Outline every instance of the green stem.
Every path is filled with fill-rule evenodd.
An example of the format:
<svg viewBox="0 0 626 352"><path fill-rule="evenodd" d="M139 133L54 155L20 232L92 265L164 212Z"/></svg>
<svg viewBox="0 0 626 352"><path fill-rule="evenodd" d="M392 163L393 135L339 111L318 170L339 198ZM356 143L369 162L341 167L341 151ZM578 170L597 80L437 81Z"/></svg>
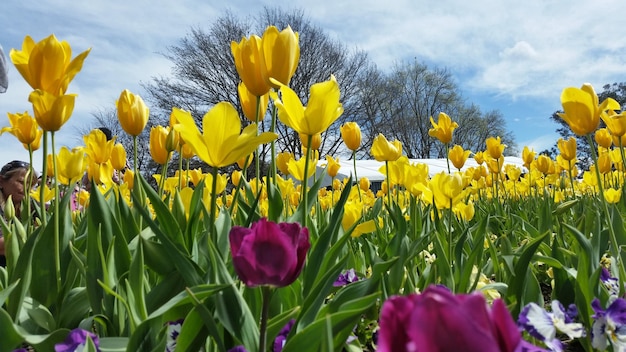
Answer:
<svg viewBox="0 0 626 352"><path fill-rule="evenodd" d="M267 342L267 325L272 292L272 288L269 286L261 286L262 296L262 308L260 324L259 351L264 352L268 350L266 346Z"/></svg>
<svg viewBox="0 0 626 352"><path fill-rule="evenodd" d="M171 157L171 153L168 152L168 157L167 155L166 161L162 166L161 178L159 184L159 196L163 197L164 190L165 180L167 176L167 166L169 163Z"/></svg>
<svg viewBox="0 0 626 352"><path fill-rule="evenodd" d="M390 211L391 209L391 185L390 181L389 170L388 161L385 161L385 165L387 182L387 192L388 204Z"/></svg>
<svg viewBox="0 0 626 352"><path fill-rule="evenodd" d="M450 174L451 173L449 157L449 144L447 143L445 144L446 150L446 156L447 166L448 174Z"/></svg>
<svg viewBox="0 0 626 352"><path fill-rule="evenodd" d="M276 158L275 159L276 153L275 140L272 140L270 144L271 148L271 157L269 174L270 174L272 178L275 185L277 185L276 177L277 173ZM275 133L276 127L277 115L277 111L276 106L272 103L272 110L271 119L270 132Z"/></svg>
<svg viewBox="0 0 626 352"><path fill-rule="evenodd" d="M133 136L134 155L133 161L134 171L134 175L137 175L138 171L138 164L137 166L138 160L138 145L137 136Z"/></svg>
<svg viewBox="0 0 626 352"><path fill-rule="evenodd" d="M215 212L217 207L216 202L217 197L216 193L217 185L217 180L218 168L213 166L211 171L212 179L211 199L210 210L210 221L209 223L211 227L211 238L215 240L215 218L216 220Z"/></svg>
<svg viewBox="0 0 626 352"><path fill-rule="evenodd" d="M42 184L40 187L40 199L41 219L43 228L45 228L47 221L47 211L45 201L45 187L47 187L47 164L48 136L48 132L44 130L43 139L43 159L42 180Z"/></svg>
<svg viewBox="0 0 626 352"><path fill-rule="evenodd" d="M260 146L255 149L255 168L256 186L256 190L259 191L259 180L261 176L260 175L260 164L259 155L260 157L259 149L262 147ZM255 123L257 127L256 132L257 137L259 134L259 129L258 131L259 125L259 113L260 107L261 99L262 98L257 96L256 106Z"/></svg>
<svg viewBox="0 0 626 352"><path fill-rule="evenodd" d="M303 213L302 226L305 227L307 226L308 212L309 212L308 205L308 194L307 190L308 176L308 169L310 161L310 149L312 142L313 135L307 135L307 147L306 149L304 173L302 184L302 191Z"/></svg>
<svg viewBox="0 0 626 352"><path fill-rule="evenodd" d="M353 151L352 154L353 163L355 180L357 185L357 189L359 197L359 200L362 201L362 198L360 184L357 174L356 159L356 151Z"/></svg>
<svg viewBox="0 0 626 352"><path fill-rule="evenodd" d="M60 195L57 177L54 177L54 187L55 191L53 215L54 215L53 221L54 231L54 245L55 267L56 280L57 288L57 292L59 292L62 285L60 262L60 255L59 212L59 199ZM58 174L55 149L55 134L52 130L51 135L52 158L54 175Z"/></svg>

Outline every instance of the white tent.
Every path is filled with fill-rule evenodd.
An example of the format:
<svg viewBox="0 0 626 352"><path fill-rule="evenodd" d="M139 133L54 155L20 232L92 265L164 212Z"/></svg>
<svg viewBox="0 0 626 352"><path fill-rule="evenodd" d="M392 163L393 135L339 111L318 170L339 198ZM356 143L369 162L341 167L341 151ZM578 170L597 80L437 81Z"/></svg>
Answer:
<svg viewBox="0 0 626 352"><path fill-rule="evenodd" d="M373 183L381 182L385 179L385 175L378 170L385 164L375 160L356 160L357 178L366 177ZM439 159L409 159L409 163L420 163L428 165L429 175L431 177L436 174L442 172L447 172L447 162L445 158ZM337 179L342 180L349 177L354 173L354 167L353 160L340 160L338 161L341 166L336 177ZM329 186L331 183L331 178L325 173L326 159L318 161L316 179L323 176L322 186ZM523 160L519 157L514 157L510 156L504 158L504 164L511 164L519 167L525 170ZM479 164L472 158L469 157L461 171L463 171L470 167L475 167ZM457 171L452 164L450 164L451 172Z"/></svg>

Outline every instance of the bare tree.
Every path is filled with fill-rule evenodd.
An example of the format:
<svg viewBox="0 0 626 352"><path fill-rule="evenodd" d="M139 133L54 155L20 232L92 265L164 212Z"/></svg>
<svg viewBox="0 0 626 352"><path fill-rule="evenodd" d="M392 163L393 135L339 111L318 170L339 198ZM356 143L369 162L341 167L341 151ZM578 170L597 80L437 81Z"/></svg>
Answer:
<svg viewBox="0 0 626 352"><path fill-rule="evenodd" d="M320 28L311 23L302 10L285 11L278 8L265 8L254 23L247 19L241 19L230 13L219 18L210 25L207 30L196 28L176 45L168 47L164 56L174 64L172 75L168 77L155 77L151 83L142 84L148 93L146 99L164 121L174 106L190 111L198 122L209 108L220 101L227 101L235 106L243 117L237 94L237 87L239 80L230 48L231 43L253 33L261 36L267 26L273 25L281 30L289 25L299 34L300 49L301 55L297 70L289 85L297 94L306 106L311 85L328 80L331 74L335 75L340 86L344 111L343 116L322 135L321 155L336 153L341 143L338 126L345 121L356 119L357 106L359 102L355 98L356 82L363 68L369 64L366 53L356 50L350 51L341 43L333 39ZM276 149L290 151L297 155L302 152L299 137L294 131L277 122L276 131L279 135ZM270 120L266 117L260 126L265 130L269 130ZM269 149L265 146L260 159L265 160ZM242 123L249 123L242 117Z"/></svg>

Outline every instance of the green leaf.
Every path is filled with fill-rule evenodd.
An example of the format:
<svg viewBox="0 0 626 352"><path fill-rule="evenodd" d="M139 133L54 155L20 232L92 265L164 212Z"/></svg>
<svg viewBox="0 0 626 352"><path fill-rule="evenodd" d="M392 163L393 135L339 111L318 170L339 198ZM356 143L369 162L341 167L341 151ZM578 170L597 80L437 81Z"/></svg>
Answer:
<svg viewBox="0 0 626 352"><path fill-rule="evenodd" d="M19 347L19 345L24 339L18 332L12 321L11 317L4 310L0 309L0 352L10 352Z"/></svg>

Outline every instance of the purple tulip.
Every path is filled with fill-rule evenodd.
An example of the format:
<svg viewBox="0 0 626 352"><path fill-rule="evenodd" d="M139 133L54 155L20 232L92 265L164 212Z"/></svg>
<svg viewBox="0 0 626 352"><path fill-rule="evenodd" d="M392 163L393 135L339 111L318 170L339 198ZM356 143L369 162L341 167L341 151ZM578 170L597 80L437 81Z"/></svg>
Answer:
<svg viewBox="0 0 626 352"><path fill-rule="evenodd" d="M97 336L89 331L78 328L71 331L66 338L63 343L55 344L55 352L72 352L78 349L82 350L87 342L87 337L90 337L96 347L97 350L100 351L99 346L99 341Z"/></svg>
<svg viewBox="0 0 626 352"><path fill-rule="evenodd" d="M297 223L274 223L263 218L248 228L235 226L231 229L229 237L234 268L242 282L251 287L263 285L282 287L291 284L299 275L303 267L307 252L310 246L308 229L302 227Z"/></svg>
<svg viewBox="0 0 626 352"><path fill-rule="evenodd" d="M537 351L541 350L522 340L520 331L502 300L495 300L490 309L481 293L455 295L443 286L429 286L423 293L392 297L385 302L381 310L378 352L397 351L477 351L485 352L508 351Z"/></svg>

